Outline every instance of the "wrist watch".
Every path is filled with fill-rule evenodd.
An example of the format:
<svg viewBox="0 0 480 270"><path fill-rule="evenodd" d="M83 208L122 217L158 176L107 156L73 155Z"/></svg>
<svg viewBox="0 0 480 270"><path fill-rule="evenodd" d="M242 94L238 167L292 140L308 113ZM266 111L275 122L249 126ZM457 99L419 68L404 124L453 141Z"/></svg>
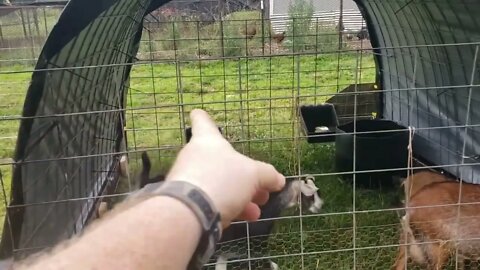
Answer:
<svg viewBox="0 0 480 270"><path fill-rule="evenodd" d="M220 215L210 199L203 191L194 185L184 181L163 181L147 185L142 189L131 195L131 199L148 198L155 196L167 196L178 200L187 206L196 216L202 228L202 231L199 243L187 267L188 270L200 270L213 254L217 243L220 239L222 230Z"/></svg>

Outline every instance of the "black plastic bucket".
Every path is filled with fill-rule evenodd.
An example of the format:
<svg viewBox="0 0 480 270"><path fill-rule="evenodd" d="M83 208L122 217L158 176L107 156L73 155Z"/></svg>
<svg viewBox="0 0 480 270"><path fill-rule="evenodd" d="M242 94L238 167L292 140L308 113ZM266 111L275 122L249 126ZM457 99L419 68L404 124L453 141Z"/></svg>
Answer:
<svg viewBox="0 0 480 270"><path fill-rule="evenodd" d="M300 116L303 133L306 135L308 143L320 143L331 142L335 141L335 135L338 123L337 115L333 104L324 103L326 104L314 105L304 105L300 107Z"/></svg>
<svg viewBox="0 0 480 270"><path fill-rule="evenodd" d="M408 129L394 122L385 120L360 120L356 122L356 143L355 147L356 161L355 171L357 185L365 187L392 186L392 176L398 176L405 177L407 164L408 151L407 149L409 136ZM338 172L353 172L354 136L354 122L348 124L338 127L337 134L335 142L336 146L336 167ZM361 171L380 170L386 169L402 169L397 171L365 172ZM352 179L353 173L344 174L344 178Z"/></svg>

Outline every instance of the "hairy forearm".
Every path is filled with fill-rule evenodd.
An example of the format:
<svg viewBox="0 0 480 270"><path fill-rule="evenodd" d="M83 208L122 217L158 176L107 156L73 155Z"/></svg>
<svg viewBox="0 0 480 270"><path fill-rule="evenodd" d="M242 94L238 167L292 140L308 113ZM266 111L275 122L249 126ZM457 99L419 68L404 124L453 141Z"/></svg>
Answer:
<svg viewBox="0 0 480 270"><path fill-rule="evenodd" d="M168 197L154 197L129 208L121 213L105 217L105 220L93 225L81 238L71 241L62 248L55 249L52 254L43 256L27 266L23 266L18 269L137 269L185 269L198 243L201 231L199 223L192 211L179 201Z"/></svg>

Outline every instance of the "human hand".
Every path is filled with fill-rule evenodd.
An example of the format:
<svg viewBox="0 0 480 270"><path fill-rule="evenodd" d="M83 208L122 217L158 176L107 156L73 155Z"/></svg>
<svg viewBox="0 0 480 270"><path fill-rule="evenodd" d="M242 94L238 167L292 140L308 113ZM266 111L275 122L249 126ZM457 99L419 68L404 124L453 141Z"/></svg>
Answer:
<svg viewBox="0 0 480 270"><path fill-rule="evenodd" d="M269 192L281 190L285 184L285 177L276 171L272 165L249 158L239 153L222 137L215 124L206 112L202 110L193 110L190 115L192 124L192 137L189 143L180 151L174 164L167 177L166 181L187 181L202 189L209 196L220 213L223 226L227 227L235 218L251 221L257 220L260 215L260 209L258 205L262 205L268 200Z"/></svg>

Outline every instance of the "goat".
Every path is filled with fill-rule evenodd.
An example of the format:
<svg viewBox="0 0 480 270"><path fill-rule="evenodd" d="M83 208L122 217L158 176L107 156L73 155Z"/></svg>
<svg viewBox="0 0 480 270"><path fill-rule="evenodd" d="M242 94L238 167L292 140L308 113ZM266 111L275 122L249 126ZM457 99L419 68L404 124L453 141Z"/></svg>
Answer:
<svg viewBox="0 0 480 270"><path fill-rule="evenodd" d="M314 182L314 178L310 176L303 180L288 181L282 191L271 193L269 199L266 204L260 207L261 211L260 221L248 223L248 230L251 241L251 245L252 253L267 245L268 237L273 228L274 222L272 218L278 217L283 210L297 206L300 200L305 209L312 213L319 213L323 205L323 201L320 197L318 189ZM247 233L247 223L234 223L224 230L221 238L216 248L217 252L217 257L216 270L226 269L226 265L229 259L239 255L234 253L222 254L221 247L237 240L246 238ZM142 155L143 169L141 173L141 187L153 183L163 181L165 178L163 174L149 179L149 174L151 166L150 159L145 151ZM262 265L260 269L279 269L274 262L265 260L260 262ZM263 218L268 220L261 221Z"/></svg>
<svg viewBox="0 0 480 270"><path fill-rule="evenodd" d="M165 179L165 175L161 174L157 175L151 179L149 175L151 168L151 162L147 152L143 152L141 156L142 160L142 170L140 174L139 180L139 188L143 188L145 186L149 184L163 181ZM128 163L127 156L123 155L120 160L119 170L118 168L119 174L123 177L128 177L129 174L128 169ZM96 211L96 216L101 219L109 210L109 201L101 201Z"/></svg>
<svg viewBox="0 0 480 270"><path fill-rule="evenodd" d="M122 155L119 161L119 165L118 170L120 176L123 177L128 177L129 172L128 165L128 160L127 155Z"/></svg>
<svg viewBox="0 0 480 270"><path fill-rule="evenodd" d="M459 260L459 269L463 269L464 259L476 260L480 259L480 204L474 204L480 202L480 186L466 183L461 184L450 177L431 171L425 171L414 174L405 180L405 192L408 199L406 213L401 220L402 229L400 236L400 248L394 265L391 269L400 270L405 269L408 255L414 263L438 270L443 269L449 258L458 250ZM460 188L461 186L461 197L459 202ZM460 202L460 206L456 204Z"/></svg>
<svg viewBox="0 0 480 270"><path fill-rule="evenodd" d="M307 210L312 213L318 213L321 209L323 205L323 201L320 197L318 190L313 181L313 177L307 177L307 180L296 180L287 182L286 186L279 192L271 193L269 199L266 204L260 207L261 211L260 221L248 223L248 233L250 244L250 249L252 253L256 253L267 248L269 235L273 229L274 221L272 218L278 217L283 210L297 206L300 200ZM222 246L230 247L239 240L247 238L247 223L234 223L224 231L217 247L217 251L216 270L226 269L228 260L240 256L238 246L234 246L237 252L222 252ZM257 262L252 261L252 269L278 269L278 266L273 262L269 260L261 260ZM248 262L240 262L240 269L248 268ZM258 265L253 266L256 262Z"/></svg>
<svg viewBox="0 0 480 270"><path fill-rule="evenodd" d="M147 185L153 183L161 182L161 181L165 180L165 175L163 174L156 175L155 177L150 178L151 163L148 154L144 151L141 156L142 160L142 170L140 176L140 188L142 188Z"/></svg>
<svg viewBox="0 0 480 270"><path fill-rule="evenodd" d="M96 211L96 214L97 218L101 218L102 217L107 213L109 209L108 208L108 203L104 201L102 203L101 201Z"/></svg>

